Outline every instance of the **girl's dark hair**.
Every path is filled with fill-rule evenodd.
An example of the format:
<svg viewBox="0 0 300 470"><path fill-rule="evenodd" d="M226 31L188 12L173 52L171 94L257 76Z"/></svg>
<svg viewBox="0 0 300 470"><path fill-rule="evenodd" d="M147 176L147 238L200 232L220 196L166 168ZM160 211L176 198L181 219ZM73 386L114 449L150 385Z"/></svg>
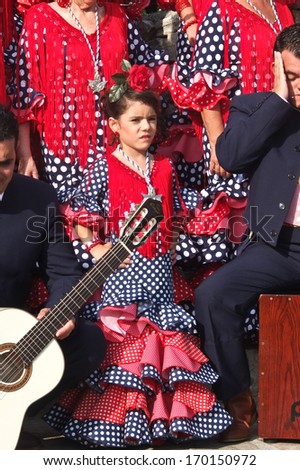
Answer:
<svg viewBox="0 0 300 470"><path fill-rule="evenodd" d="M5 140L14 138L17 143L19 133L17 120L13 113L6 107L4 105L0 104L0 142L3 142Z"/></svg>
<svg viewBox="0 0 300 470"><path fill-rule="evenodd" d="M159 96L153 91L149 89L141 91L138 91L128 87L120 99L114 102L110 102L108 92L103 96L101 102L102 108L107 118L111 117L115 119L119 119L120 117L127 109L130 101L135 102L140 102L149 106L153 108L157 116L157 136L156 141L164 139L166 134L165 124L162 116L161 109L161 105Z"/></svg>
<svg viewBox="0 0 300 470"><path fill-rule="evenodd" d="M278 35L275 42L274 47L274 51L282 52L286 50L292 53L295 57L300 58L300 24L296 23L283 29Z"/></svg>
<svg viewBox="0 0 300 470"><path fill-rule="evenodd" d="M160 100L157 94L153 91L148 89L143 91L138 91L128 87L120 99L114 102L109 101L108 93L103 96L102 102L102 106L105 113L107 117L112 117L116 119L119 119L121 115L125 112L128 107L128 101L138 101L144 104L151 106L158 116L160 113Z"/></svg>

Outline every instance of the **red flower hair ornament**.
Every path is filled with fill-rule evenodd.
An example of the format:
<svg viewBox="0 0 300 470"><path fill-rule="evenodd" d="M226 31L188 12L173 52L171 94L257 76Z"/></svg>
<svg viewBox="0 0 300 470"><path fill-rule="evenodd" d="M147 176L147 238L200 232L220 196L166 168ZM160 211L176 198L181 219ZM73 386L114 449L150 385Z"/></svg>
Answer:
<svg viewBox="0 0 300 470"><path fill-rule="evenodd" d="M111 88L109 92L109 101L114 102L118 101L123 95L129 87L135 90L140 92L151 88L151 73L145 64L139 65L136 64L132 66L129 61L123 59L121 63L121 67L124 73L117 73L111 76L115 83Z"/></svg>

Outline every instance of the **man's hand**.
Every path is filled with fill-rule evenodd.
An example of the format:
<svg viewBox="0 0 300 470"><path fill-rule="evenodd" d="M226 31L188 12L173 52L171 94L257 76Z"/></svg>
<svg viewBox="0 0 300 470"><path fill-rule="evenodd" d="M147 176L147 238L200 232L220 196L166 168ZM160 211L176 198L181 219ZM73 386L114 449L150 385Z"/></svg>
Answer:
<svg viewBox="0 0 300 470"><path fill-rule="evenodd" d="M275 50L274 55L274 63L273 67L274 75L274 86L273 91L277 94L282 98L286 100L288 100L289 94L286 76L284 69L283 61L281 55L281 53Z"/></svg>
<svg viewBox="0 0 300 470"><path fill-rule="evenodd" d="M98 260L107 252L112 248L112 244L113 243L110 242L103 244L98 244L91 249L90 252L94 258ZM130 254L119 266L119 268L124 268L133 263L130 258L132 258Z"/></svg>
<svg viewBox="0 0 300 470"><path fill-rule="evenodd" d="M191 47L194 47L195 41L197 34L198 30L198 26L197 24L193 24L186 29L186 34L188 38L189 44L190 42Z"/></svg>
<svg viewBox="0 0 300 470"><path fill-rule="evenodd" d="M217 158L215 150L215 147L211 146L210 166L210 172L213 174L217 174L223 177L223 178L227 178L231 176L231 173L227 172L223 167L221 167Z"/></svg>
<svg viewBox="0 0 300 470"><path fill-rule="evenodd" d="M56 334L56 338L61 340L69 336L71 333L75 328L75 318L73 318L67 322L63 327L58 330ZM48 308L45 308L41 309L37 317L38 320L41 320L49 311L49 309Z"/></svg>

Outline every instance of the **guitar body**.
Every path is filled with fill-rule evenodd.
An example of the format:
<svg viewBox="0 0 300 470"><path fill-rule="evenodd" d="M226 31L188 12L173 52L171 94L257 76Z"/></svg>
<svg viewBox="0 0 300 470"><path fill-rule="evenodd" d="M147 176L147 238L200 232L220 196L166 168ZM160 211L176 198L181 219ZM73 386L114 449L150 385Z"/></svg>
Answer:
<svg viewBox="0 0 300 470"><path fill-rule="evenodd" d="M64 360L62 352L57 342L54 338L33 361L28 367L25 367L21 360L16 356L13 365L11 359L8 366L12 368L10 373L6 372L8 368L4 361L5 357L14 344L18 342L37 322L33 316L26 312L21 310L9 308L2 308L0 312L0 419L1 426L0 429L0 450L11 450L15 449L19 436L24 416L28 407L35 401L48 393L57 385L61 378L64 370Z"/></svg>

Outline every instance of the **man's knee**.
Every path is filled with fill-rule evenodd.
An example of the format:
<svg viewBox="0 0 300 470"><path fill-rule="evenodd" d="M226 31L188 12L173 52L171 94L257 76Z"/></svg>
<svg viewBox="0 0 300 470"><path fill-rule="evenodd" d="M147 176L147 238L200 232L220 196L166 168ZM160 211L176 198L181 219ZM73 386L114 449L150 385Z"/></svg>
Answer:
<svg viewBox="0 0 300 470"><path fill-rule="evenodd" d="M195 292L196 300L196 305L202 304L204 303L209 305L213 301L215 302L216 298L223 298L224 292L226 292L226 285L224 285L225 278L219 274L222 268L218 268L220 269L214 273L207 278L197 287Z"/></svg>
<svg viewBox="0 0 300 470"><path fill-rule="evenodd" d="M99 327L94 323L82 318L78 318L76 324L76 328L72 334L66 339L61 341L60 344L64 354L66 367L66 374L77 378L75 380L80 380L89 376L91 372L98 368L104 358L106 350L106 341L103 333Z"/></svg>

